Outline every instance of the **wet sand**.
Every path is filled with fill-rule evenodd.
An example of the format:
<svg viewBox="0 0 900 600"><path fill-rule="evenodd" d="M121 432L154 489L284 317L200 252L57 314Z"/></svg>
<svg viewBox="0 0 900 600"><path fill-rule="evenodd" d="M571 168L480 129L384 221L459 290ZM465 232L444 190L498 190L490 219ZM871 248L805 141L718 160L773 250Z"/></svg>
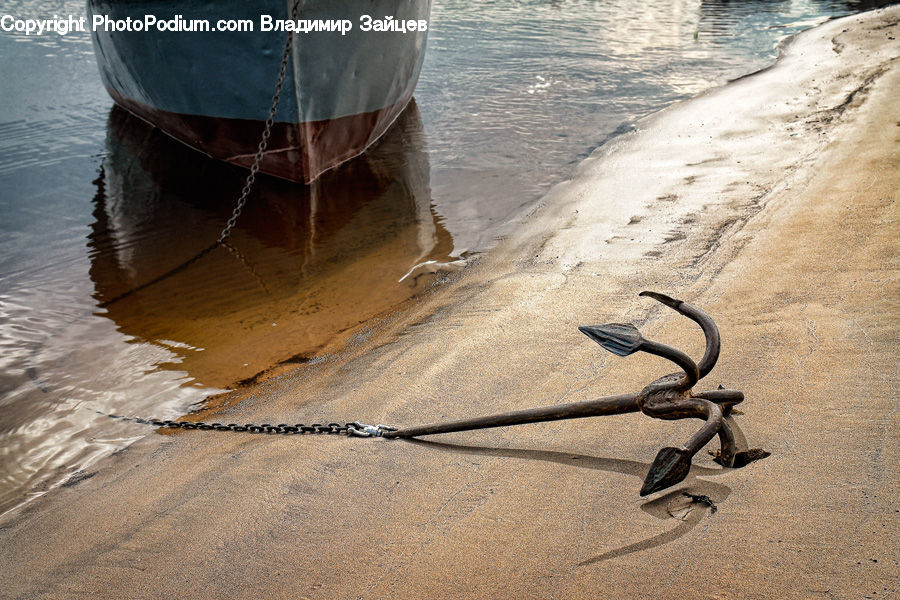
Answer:
<svg viewBox="0 0 900 600"><path fill-rule="evenodd" d="M707 309L720 325L724 348L717 368L696 388L737 387L747 395L736 420L749 444L773 455L742 469L727 471L700 454L686 482L643 500L636 492L659 447L683 443L698 425L632 415L447 435L420 442L182 432L148 437L0 522L0 570L5 598L183 598L448 598L805 598L890 597L898 592L897 425L898 266L896 189L900 189L899 43L900 6L827 24L795 39L777 66L656 114L585 161L574 180L556 187L498 248L421 301L358 335L343 352L263 382L218 417L228 421L360 420L401 425L584 399L637 389L671 368L653 356L609 356L575 329L578 324L631 320L649 337L701 354L702 340L695 326L635 295L642 289L660 290ZM682 492L707 495L718 509L689 501Z"/></svg>

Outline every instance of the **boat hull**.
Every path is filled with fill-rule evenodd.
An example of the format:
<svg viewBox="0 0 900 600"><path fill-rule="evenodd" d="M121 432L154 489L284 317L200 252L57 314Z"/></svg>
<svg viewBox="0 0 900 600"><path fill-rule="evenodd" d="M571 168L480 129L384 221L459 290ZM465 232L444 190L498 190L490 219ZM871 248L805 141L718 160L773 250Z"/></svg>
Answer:
<svg viewBox="0 0 900 600"><path fill-rule="evenodd" d="M254 24L254 31L108 31L101 27L92 31L93 41L103 83L116 103L182 142L212 157L247 167L252 163L272 100L287 32L260 32L261 15L269 15L275 20L288 19L288 1L272 0L250 3L240 0L180 3L151 0L88 0L89 20L97 14L115 21L140 20L151 14L162 20L180 15L184 22L244 19ZM384 134L411 99L423 62L427 31L361 31L360 16L426 21L430 12L430 0L300 0L298 18L313 21L349 20L353 26L345 35L335 31L294 33L294 45L268 148L259 167L262 172L295 181L311 182L324 172L365 151Z"/></svg>

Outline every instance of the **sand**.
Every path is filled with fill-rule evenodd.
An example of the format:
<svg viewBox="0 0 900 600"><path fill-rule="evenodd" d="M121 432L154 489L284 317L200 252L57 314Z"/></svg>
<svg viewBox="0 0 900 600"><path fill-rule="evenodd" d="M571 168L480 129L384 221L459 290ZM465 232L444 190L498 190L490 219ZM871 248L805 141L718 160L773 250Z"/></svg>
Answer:
<svg viewBox="0 0 900 600"><path fill-rule="evenodd" d="M15 598L896 598L900 581L897 382L900 303L897 192L900 187L899 6L827 23L793 40L776 66L656 114L585 161L574 180L557 186L496 249L414 304L361 332L340 352L264 382L218 416L223 421L361 420L405 425L635 391L671 367L652 356L613 357L578 332L575 326L608 321L634 322L648 336L700 355L703 339L695 325L636 294L644 288L664 292L705 308L719 322L724 348L717 368L695 388L735 387L747 394L736 420L749 446L765 448L772 456L741 469L722 469L702 452L684 483L644 499L637 492L657 449L686 442L698 422L663 422L639 414L446 435L419 442L321 437L274 437L196 432L149 436L0 522L0 596ZM691 501L683 492L707 496L717 508Z"/></svg>

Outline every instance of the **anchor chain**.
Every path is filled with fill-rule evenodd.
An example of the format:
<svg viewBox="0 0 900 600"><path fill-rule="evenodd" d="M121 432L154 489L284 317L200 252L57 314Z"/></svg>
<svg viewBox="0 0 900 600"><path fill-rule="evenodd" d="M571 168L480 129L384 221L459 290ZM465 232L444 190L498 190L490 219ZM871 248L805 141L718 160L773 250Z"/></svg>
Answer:
<svg viewBox="0 0 900 600"><path fill-rule="evenodd" d="M228 220L215 245L222 245L230 235L233 228L236 224L248 199L254 185L261 161L267 149L281 94L293 45L294 33L289 31L285 44L281 60L279 73L271 105L265 122L265 126L246 180L231 216ZM299 0L294 0L291 11L291 19L295 21Z"/></svg>
<svg viewBox="0 0 900 600"><path fill-rule="evenodd" d="M384 424L370 425L356 421L342 424L334 422L325 424L321 423L315 423L309 424L299 423L292 425L282 423L275 425L266 423L260 424L249 423L243 424L231 423L225 424L216 422L212 423L188 421L175 421L166 419L134 417L103 413L97 410L97 414L123 421L164 428L191 430L222 431L284 435L301 435L308 434L343 435L357 437L381 437L386 433L398 429Z"/></svg>

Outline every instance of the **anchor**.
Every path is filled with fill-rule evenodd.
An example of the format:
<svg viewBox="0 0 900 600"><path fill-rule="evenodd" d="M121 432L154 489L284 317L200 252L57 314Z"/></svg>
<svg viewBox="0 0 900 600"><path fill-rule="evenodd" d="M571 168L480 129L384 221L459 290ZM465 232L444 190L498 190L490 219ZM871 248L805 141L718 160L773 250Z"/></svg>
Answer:
<svg viewBox="0 0 900 600"><path fill-rule="evenodd" d="M741 466L769 454L759 449L737 451L734 434L725 419L731 413L733 406L743 401L744 394L739 390L722 389L693 393L691 388L714 368L720 353L720 338L718 329L712 318L701 309L658 292L644 291L638 295L652 298L697 323L705 335L706 349L698 364L685 353L675 348L647 339L632 324L612 323L579 327L580 331L615 355L625 357L637 352L644 352L665 358L676 364L681 370L655 380L638 393L609 396L593 400L509 412L495 415L399 429L379 425L375 434L387 438L411 438L421 436L550 421L641 412L653 418L668 420L695 418L704 420L704 425L681 447L662 447L651 466L640 491L642 497L672 486L684 480L690 470L692 458L717 434L721 442L715 461L727 468Z"/></svg>

